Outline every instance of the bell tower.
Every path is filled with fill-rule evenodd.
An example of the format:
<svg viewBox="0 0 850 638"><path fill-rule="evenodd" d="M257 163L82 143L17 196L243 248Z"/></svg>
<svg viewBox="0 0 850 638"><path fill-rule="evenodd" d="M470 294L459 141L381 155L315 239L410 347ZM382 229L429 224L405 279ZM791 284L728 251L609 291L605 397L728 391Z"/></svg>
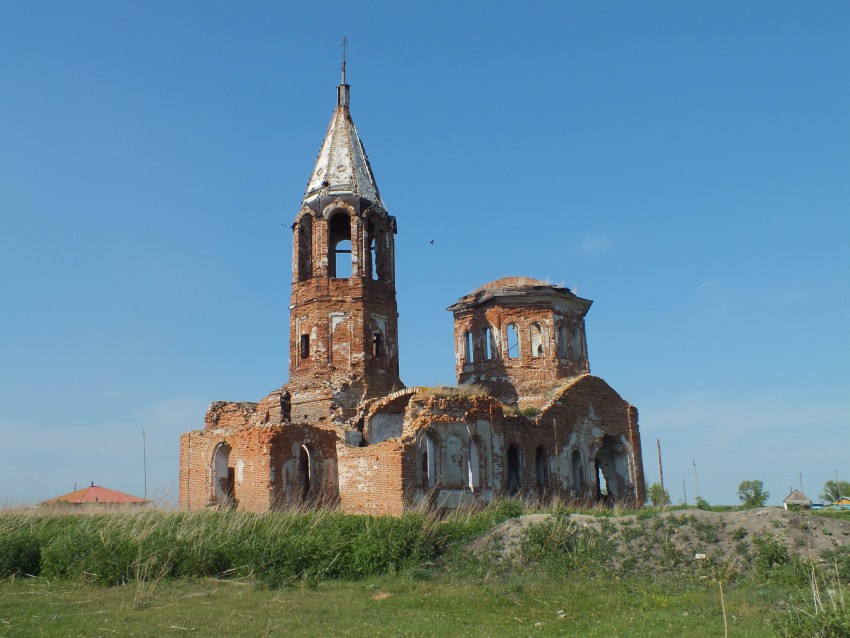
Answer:
<svg viewBox="0 0 850 638"><path fill-rule="evenodd" d="M337 87L337 102L299 211L293 223L293 274L290 313L290 346L289 363L293 421L326 419L342 423L355 414L362 399L380 397L403 387L399 378L397 312L395 285L394 235L397 231L395 218L387 213L362 143L349 112L350 88L345 79L345 64L343 60L341 84Z"/></svg>

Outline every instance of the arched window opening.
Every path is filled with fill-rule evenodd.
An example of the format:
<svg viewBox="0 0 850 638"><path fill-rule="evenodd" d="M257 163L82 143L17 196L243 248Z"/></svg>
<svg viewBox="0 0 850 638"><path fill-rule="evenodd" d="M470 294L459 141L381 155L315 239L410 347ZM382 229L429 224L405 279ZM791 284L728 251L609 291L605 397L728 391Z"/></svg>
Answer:
<svg viewBox="0 0 850 638"><path fill-rule="evenodd" d="M468 331L464 333L464 355L465 363L468 364L474 363L473 338L472 333Z"/></svg>
<svg viewBox="0 0 850 638"><path fill-rule="evenodd" d="M372 353L373 357L378 358L382 357L384 353L383 335L379 332L374 332L372 336Z"/></svg>
<svg viewBox="0 0 850 638"><path fill-rule="evenodd" d="M213 460L213 493L214 499L220 507L227 508L235 506L235 468L230 462L231 447L226 443L220 443L215 450Z"/></svg>
<svg viewBox="0 0 850 638"><path fill-rule="evenodd" d="M576 361L580 361L582 357L583 352L581 331L579 327L575 327L573 331L573 359Z"/></svg>
<svg viewBox="0 0 850 638"><path fill-rule="evenodd" d="M488 324L483 330L482 334L484 353L484 360L492 360L494 357L494 344L492 330Z"/></svg>
<svg viewBox="0 0 850 638"><path fill-rule="evenodd" d="M342 279L350 278L352 274L352 255L351 226L350 219L347 213L340 211L331 218L329 229L329 243L328 268L330 277Z"/></svg>
<svg viewBox="0 0 850 638"><path fill-rule="evenodd" d="M581 498L583 490L583 482L582 478L583 472L581 454L578 449L574 449L571 458L572 480L572 486L576 496Z"/></svg>
<svg viewBox="0 0 850 638"><path fill-rule="evenodd" d="M465 467L464 448L461 438L455 434L452 434L447 437L445 444L445 461L443 465L443 481L447 488L462 488L464 484L464 471Z"/></svg>
<svg viewBox="0 0 850 638"><path fill-rule="evenodd" d="M515 359L520 357L519 331L516 324L512 323L507 326L507 355L509 359Z"/></svg>
<svg viewBox="0 0 850 638"><path fill-rule="evenodd" d="M421 450L421 482L422 488L426 491L434 487L436 480L436 460L435 455L436 447L432 437L426 434L422 439L420 444Z"/></svg>
<svg viewBox="0 0 850 638"><path fill-rule="evenodd" d="M298 247L297 262L297 280L302 281L312 277L312 215L306 214L299 220L297 231L297 243Z"/></svg>
<svg viewBox="0 0 850 638"><path fill-rule="evenodd" d="M533 323L530 327L530 339L531 343L532 357L536 358L540 358L544 356L543 336L541 327L539 323Z"/></svg>
<svg viewBox="0 0 850 638"><path fill-rule="evenodd" d="M558 353L559 357L563 359L568 357L568 335L566 326L562 323L558 327Z"/></svg>
<svg viewBox="0 0 850 638"><path fill-rule="evenodd" d="M310 354L310 334L301 334L299 342L299 355L301 359L308 359Z"/></svg>
<svg viewBox="0 0 850 638"><path fill-rule="evenodd" d="M521 461L519 449L516 445L512 444L507 448L506 461L507 471L506 480L508 493L512 495L519 492L522 484L521 477Z"/></svg>
<svg viewBox="0 0 850 638"><path fill-rule="evenodd" d="M597 493L597 501L607 503L612 501L611 494L610 494L606 478L601 466L599 458L594 461L595 467L596 483Z"/></svg>
<svg viewBox="0 0 850 638"><path fill-rule="evenodd" d="M542 446L536 450L536 472L537 486L538 490L541 494L549 488L549 463L548 454L545 448Z"/></svg>
<svg viewBox="0 0 850 638"><path fill-rule="evenodd" d="M477 490L480 486L480 471L479 444L477 440L474 438L470 441L468 459L468 485L470 490L473 491Z"/></svg>
<svg viewBox="0 0 850 638"><path fill-rule="evenodd" d="M315 460L314 455L306 445L302 445L299 454L299 475L301 491L301 498L305 500L310 497L314 488L315 478Z"/></svg>

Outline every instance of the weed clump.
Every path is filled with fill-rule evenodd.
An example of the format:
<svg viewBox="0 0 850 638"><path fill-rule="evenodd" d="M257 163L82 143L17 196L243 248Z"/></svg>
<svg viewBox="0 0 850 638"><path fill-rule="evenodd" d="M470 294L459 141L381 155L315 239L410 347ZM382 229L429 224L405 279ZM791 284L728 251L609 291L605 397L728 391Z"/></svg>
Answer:
<svg viewBox="0 0 850 638"><path fill-rule="evenodd" d="M850 635L850 601L846 600L846 596L841 577L836 573L831 574L813 566L808 572L809 586L807 593L801 591L796 600L786 603L785 609L772 615L771 622L779 634L787 638L807 637L830 638L845 638Z"/></svg>
<svg viewBox="0 0 850 638"><path fill-rule="evenodd" d="M594 569L606 563L613 552L613 546L604 534L580 526L564 517L555 517L540 523L530 525L524 532L520 547L521 558L527 563L538 564L557 572L568 572Z"/></svg>

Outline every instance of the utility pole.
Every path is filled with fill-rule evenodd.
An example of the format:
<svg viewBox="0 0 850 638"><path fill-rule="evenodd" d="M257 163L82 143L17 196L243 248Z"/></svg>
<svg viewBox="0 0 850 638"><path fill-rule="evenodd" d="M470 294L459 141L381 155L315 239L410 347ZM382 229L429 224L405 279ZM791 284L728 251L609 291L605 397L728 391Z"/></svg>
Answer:
<svg viewBox="0 0 850 638"><path fill-rule="evenodd" d="M660 443L660 439L657 439L658 460L659 466L660 483L661 485L663 505L666 505L666 493L664 488L664 484L663 473L661 452Z"/></svg>
<svg viewBox="0 0 850 638"><path fill-rule="evenodd" d="M802 473L799 473L800 490L802 494L803 492L804 494L803 483L803 477Z"/></svg>
<svg viewBox="0 0 850 638"><path fill-rule="evenodd" d="M695 460L692 460L694 471L695 480L696 486L696 497L700 499L701 493L698 478L697 472L697 468L695 462Z"/></svg>
<svg viewBox="0 0 850 638"><path fill-rule="evenodd" d="M685 481L684 476L682 479L683 486L684 500L685 507L688 503L687 500L687 495Z"/></svg>
<svg viewBox="0 0 850 638"><path fill-rule="evenodd" d="M837 470L834 470L835 476L836 486L836 490L838 495L838 499L836 500L840 500L842 496L841 493L841 488L838 477Z"/></svg>
<svg viewBox="0 0 850 638"><path fill-rule="evenodd" d="M146 433L143 429L143 457L144 479L144 498L147 499L147 484L146 461Z"/></svg>

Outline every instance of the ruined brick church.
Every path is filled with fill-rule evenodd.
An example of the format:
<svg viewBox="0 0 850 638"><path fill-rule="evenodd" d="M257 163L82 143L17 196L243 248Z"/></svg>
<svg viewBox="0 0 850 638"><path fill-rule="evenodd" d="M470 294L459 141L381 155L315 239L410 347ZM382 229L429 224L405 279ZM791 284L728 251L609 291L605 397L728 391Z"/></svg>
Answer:
<svg viewBox="0 0 850 638"><path fill-rule="evenodd" d="M336 107L294 223L288 383L257 402L214 402L207 411L204 428L181 435L179 501L184 509L231 508L262 512L301 504L337 506L348 513L396 514L425 505L442 508L486 503L503 494L594 502L602 500L643 504L645 493L637 410L600 378L590 374L584 319L592 303L564 288L526 277L509 277L485 284L447 308L453 313L457 388L407 387L399 377L398 320L395 284L395 250L396 218L387 212L349 110L350 91L344 67Z"/></svg>

